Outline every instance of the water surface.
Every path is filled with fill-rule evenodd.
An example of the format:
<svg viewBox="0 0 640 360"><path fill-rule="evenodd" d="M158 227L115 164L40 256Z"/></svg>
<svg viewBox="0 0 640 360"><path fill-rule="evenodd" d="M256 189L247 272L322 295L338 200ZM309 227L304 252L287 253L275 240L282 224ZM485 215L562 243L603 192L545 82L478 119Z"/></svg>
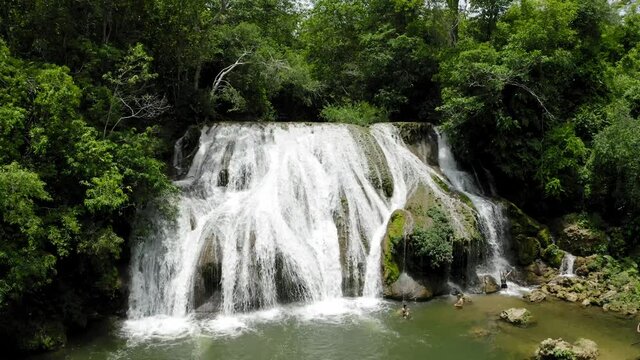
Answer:
<svg viewBox="0 0 640 360"><path fill-rule="evenodd" d="M584 309L577 305L558 301L546 301L540 304L531 304L515 297L495 295L473 296L474 303L461 310L454 309L452 297L440 298L427 303L409 303L413 318L404 321L398 314L399 303L357 299L341 299L303 306L290 306L230 317L223 316L181 319L157 317L134 321L111 321L72 341L67 348L58 352L37 357L43 359L135 359L333 359L525 359L530 357L539 342L548 337L561 337L571 342L583 337L597 341L602 360L625 360L640 359L640 346L631 346L632 342L640 341L640 337L635 332L635 320L622 319L595 308ZM499 312L504 308L526 306L538 321L530 328L518 328L497 320Z"/></svg>

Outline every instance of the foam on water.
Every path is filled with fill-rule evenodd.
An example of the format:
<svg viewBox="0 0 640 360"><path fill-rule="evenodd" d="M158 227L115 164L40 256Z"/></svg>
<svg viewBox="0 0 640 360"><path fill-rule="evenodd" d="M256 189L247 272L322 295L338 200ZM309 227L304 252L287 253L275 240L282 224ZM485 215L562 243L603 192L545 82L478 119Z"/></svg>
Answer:
<svg viewBox="0 0 640 360"><path fill-rule="evenodd" d="M121 328L122 335L129 340L131 346L146 342L156 342L160 340L173 340L204 336L215 338L234 337L250 332L256 331L260 324L289 322L343 324L355 320L359 321L369 319L372 314L387 309L388 303L379 298L366 298L339 298L321 301L308 304L293 304L245 313L227 314L212 314L208 317L200 318L193 315L182 317L171 317L162 315L125 320Z"/></svg>

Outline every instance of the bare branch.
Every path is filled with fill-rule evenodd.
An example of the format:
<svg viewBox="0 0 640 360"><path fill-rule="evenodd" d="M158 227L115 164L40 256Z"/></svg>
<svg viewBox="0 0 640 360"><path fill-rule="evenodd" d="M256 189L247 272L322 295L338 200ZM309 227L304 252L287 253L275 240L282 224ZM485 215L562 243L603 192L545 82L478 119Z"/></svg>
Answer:
<svg viewBox="0 0 640 360"><path fill-rule="evenodd" d="M248 62L242 62L242 59L251 53L245 50L236 61L232 64L222 69L217 75L214 80L214 83L211 92L210 91L211 96L215 96L221 85L225 76L231 72L235 68L240 65L246 64Z"/></svg>
<svg viewBox="0 0 640 360"><path fill-rule="evenodd" d="M132 118L151 119L159 116L170 108L169 107L166 97L161 98L155 95L146 94L141 96L136 96L128 98L119 97L118 100L120 101L127 111L127 115L122 116L118 119L110 130L110 134L112 133L121 121Z"/></svg>

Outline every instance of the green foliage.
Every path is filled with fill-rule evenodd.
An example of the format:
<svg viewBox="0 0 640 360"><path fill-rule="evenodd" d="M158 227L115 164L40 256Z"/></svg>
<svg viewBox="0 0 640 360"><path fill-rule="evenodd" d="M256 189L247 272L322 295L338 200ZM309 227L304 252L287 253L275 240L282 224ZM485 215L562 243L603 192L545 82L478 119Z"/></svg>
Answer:
<svg viewBox="0 0 640 360"><path fill-rule="evenodd" d="M460 10L461 1L375 0L318 0L306 11L293 0L170 0L102 2L92 0L10 1L0 9L0 92L0 194L0 238L0 316L8 320L0 325L0 345L15 346L18 333L24 349L47 349L60 345L59 326L84 326L88 314L118 305L119 284L117 270L136 209L153 200L170 213L171 207L161 200L175 192L165 175L164 163L176 134L210 120L318 120L366 125L384 120L427 121L442 124L462 165L490 171L501 194L533 214L550 218L573 212L601 212L612 229L607 232L610 240L593 246L582 240L578 247L623 257L638 249L640 225L640 44L640 15L637 4L621 5L600 0L470 0L471 14ZM438 268L450 262L451 225L434 209L415 215L433 220L433 227L418 229L410 241L427 265ZM514 207L511 211L514 237L520 237L525 262L541 251L554 263L559 255L543 228ZM389 178L383 177L380 186L388 197L393 187ZM392 279L398 275L398 265L384 259Z"/></svg>
<svg viewBox="0 0 640 360"><path fill-rule="evenodd" d="M454 234L453 229L447 216L442 210L437 207L432 207L426 211L426 215L430 217L433 222L432 226L426 228L416 227L409 239L413 250L418 256L424 258L432 269L436 269L446 265L450 264L453 259L453 238Z"/></svg>
<svg viewBox="0 0 640 360"><path fill-rule="evenodd" d="M611 204L624 213L637 214L640 210L640 170L640 156L637 155L640 148L640 122L636 119L624 118L615 122L600 133L596 135L590 164L592 179L591 191L593 195L611 200Z"/></svg>
<svg viewBox="0 0 640 360"><path fill-rule="evenodd" d="M367 126L374 123L384 121L386 118L386 114L381 110L365 102L360 102L355 104L335 105L329 105L324 107L321 112L320 115L324 120L329 122L348 123L363 126Z"/></svg>
<svg viewBox="0 0 640 360"><path fill-rule="evenodd" d="M1 141L8 151L2 153L0 168L0 209L2 216L0 223L0 312L7 325L0 326L2 342L28 350L50 350L65 343L65 326L77 326L86 313L95 311L116 298L119 287L117 266L128 230L123 225L138 205L173 191L173 187L165 176L163 163L155 158L158 143L151 129L140 133L132 129L110 132L108 136L86 123L80 112L83 93L64 67L26 63L11 57L4 44L0 42L0 96L3 100L0 113L8 115L2 118ZM131 67L124 71L135 78L119 76L115 87L136 86L147 70L135 70ZM65 308L70 298L75 305ZM62 294L58 289L71 289Z"/></svg>

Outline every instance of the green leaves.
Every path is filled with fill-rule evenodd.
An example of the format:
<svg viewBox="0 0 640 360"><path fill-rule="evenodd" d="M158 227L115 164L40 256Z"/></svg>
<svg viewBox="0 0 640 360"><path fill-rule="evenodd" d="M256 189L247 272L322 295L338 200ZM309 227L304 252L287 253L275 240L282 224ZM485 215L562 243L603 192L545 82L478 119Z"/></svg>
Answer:
<svg viewBox="0 0 640 360"><path fill-rule="evenodd" d="M640 123L638 119L623 118L617 121L596 136L594 143L593 152L590 161L590 166L593 182L591 189L594 195L611 199L615 207L625 213L637 215L640 210L640 158L639 154L640 144Z"/></svg>
<svg viewBox="0 0 640 360"><path fill-rule="evenodd" d="M84 91L77 86L65 67L23 62L10 56L0 42L0 145L2 149L0 159L0 316L14 322L24 316L37 325L42 313L47 320L53 317L75 322L92 302L86 299L112 298L119 286L116 262L120 255L124 241L121 235L127 233L127 217L132 217L137 206L156 198L161 199L175 190L164 173L164 164L155 158L159 144L152 128L141 133L133 129L111 132L109 137L101 137L101 132L87 124L81 114ZM150 59L139 46L135 46L124 58L119 70L106 79L113 85L137 94L154 75L150 71ZM64 298L74 299L74 308L69 315L62 309ZM83 293L83 288L92 288L90 297ZM27 345L38 347L43 338ZM21 333L26 339L35 334ZM38 319L26 314L37 313ZM64 295L57 292L64 288Z"/></svg>
<svg viewBox="0 0 640 360"><path fill-rule="evenodd" d="M426 211L426 215L432 220L433 225L427 228L423 228L419 227L415 229L409 240L417 255L422 257L427 260L429 265L432 269L436 269L448 264L453 260L453 238L454 234L453 229L446 214L440 209L435 206Z"/></svg>
<svg viewBox="0 0 640 360"><path fill-rule="evenodd" d="M4 165L0 167L0 194L4 194L0 199L0 207L3 221L9 224L17 226L22 232L30 236L35 237L40 230L41 220L36 213L36 206L35 202L39 200L51 200L50 196L44 189L45 184L40 179L37 174L23 169L18 163L14 162L8 165Z"/></svg>
<svg viewBox="0 0 640 360"><path fill-rule="evenodd" d="M354 104L336 105L329 105L324 107L320 115L324 120L329 122L348 123L363 126L367 126L376 122L386 121L386 115L384 111L373 106L365 102L359 102Z"/></svg>

